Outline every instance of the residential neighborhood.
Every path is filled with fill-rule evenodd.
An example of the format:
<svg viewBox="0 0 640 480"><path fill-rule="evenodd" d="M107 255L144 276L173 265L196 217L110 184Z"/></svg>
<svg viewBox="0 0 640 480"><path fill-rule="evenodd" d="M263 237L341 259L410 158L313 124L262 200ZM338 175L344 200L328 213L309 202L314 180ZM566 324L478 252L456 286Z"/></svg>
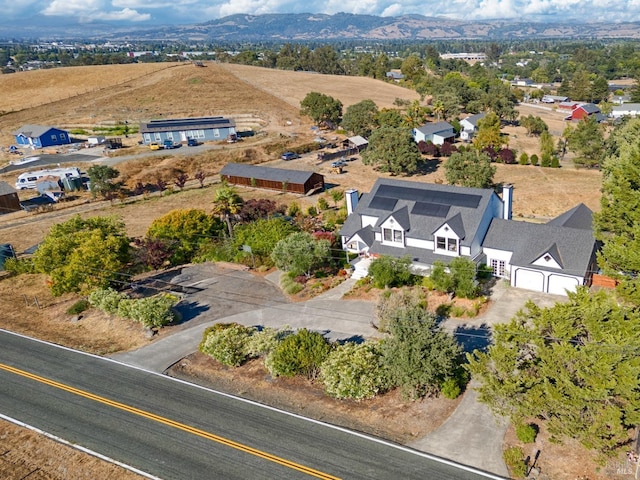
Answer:
<svg viewBox="0 0 640 480"><path fill-rule="evenodd" d="M389 56L366 48L358 76L288 63L307 55L331 61L328 48L290 45L274 53L272 66L257 65L270 55L249 51L185 62L174 56L166 65L94 65L76 69L83 82L97 82L64 98L0 114L0 246L0 304L8 313L0 323L7 347L0 371L19 389L43 388L38 407L23 408L5 391L0 413L79 445L94 437L92 448L124 465L128 473L170 478L174 469L136 450L154 452L168 440L183 459L175 478L198 477L200 471L234 479L262 468L266 479L289 474L291 458L299 458L293 470L324 478L348 478L351 466L339 459L341 450L351 459L381 449L369 478L512 478L622 480L610 472L636 467L637 368L634 332L640 325L636 253L637 102L613 104L614 97L636 98L635 84L624 77L608 83L579 55L486 48L486 53L396 52ZM87 400L85 418L115 418L105 431L100 421L74 439L56 425L83 425L69 405ZM213 426L204 411L227 409L230 422ZM151 45L130 58L141 61L164 56ZM20 91L7 77L60 70L0 74L0 86ZM204 410L185 404L173 411L181 388ZM73 400L47 405L51 387ZM192 429L216 461L193 446ZM139 421L149 433L142 439L128 429ZM214 50L193 43L189 56ZM564 61L580 63L566 79ZM306 441L271 442L286 435ZM169 84L181 100L164 96ZM115 374L96 383L101 369ZM182 416L196 419L183 429ZM44 84L33 83L32 99Z"/></svg>

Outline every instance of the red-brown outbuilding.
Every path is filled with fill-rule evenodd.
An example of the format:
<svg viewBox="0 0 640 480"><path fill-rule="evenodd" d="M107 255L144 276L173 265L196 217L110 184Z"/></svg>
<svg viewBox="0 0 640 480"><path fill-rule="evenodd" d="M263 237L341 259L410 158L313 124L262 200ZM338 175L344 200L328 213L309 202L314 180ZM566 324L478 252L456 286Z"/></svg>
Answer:
<svg viewBox="0 0 640 480"><path fill-rule="evenodd" d="M320 174L314 172L266 167L261 166L233 163L229 163L222 170L220 174L222 179L231 184L241 185L303 194L307 194L324 190L324 177Z"/></svg>
<svg viewBox="0 0 640 480"><path fill-rule="evenodd" d="M21 210L20 202L18 196L17 192L12 186L5 182L0 182L0 214L3 214Z"/></svg>

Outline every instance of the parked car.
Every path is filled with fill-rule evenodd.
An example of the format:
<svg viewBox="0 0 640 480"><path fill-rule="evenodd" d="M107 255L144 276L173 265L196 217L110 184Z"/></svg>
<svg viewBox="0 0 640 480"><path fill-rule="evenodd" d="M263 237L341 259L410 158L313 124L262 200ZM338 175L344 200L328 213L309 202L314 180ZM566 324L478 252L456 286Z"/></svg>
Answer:
<svg viewBox="0 0 640 480"><path fill-rule="evenodd" d="M340 167L346 166L347 163L346 162L344 159L340 159L331 163L331 167L335 168Z"/></svg>
<svg viewBox="0 0 640 480"><path fill-rule="evenodd" d="M199 145L199 143L196 139L192 138L188 138L187 143L187 145L188 147L197 146Z"/></svg>
<svg viewBox="0 0 640 480"><path fill-rule="evenodd" d="M165 140L163 145L164 149L172 149L177 148L181 146L181 144L177 143L175 143L171 140Z"/></svg>
<svg viewBox="0 0 640 480"><path fill-rule="evenodd" d="M293 152L286 152L281 155L281 159L286 161L291 160L298 158L301 156Z"/></svg>
<svg viewBox="0 0 640 480"><path fill-rule="evenodd" d="M160 144L154 142L154 143L149 144L149 148L152 150L159 150L163 147L160 146Z"/></svg>

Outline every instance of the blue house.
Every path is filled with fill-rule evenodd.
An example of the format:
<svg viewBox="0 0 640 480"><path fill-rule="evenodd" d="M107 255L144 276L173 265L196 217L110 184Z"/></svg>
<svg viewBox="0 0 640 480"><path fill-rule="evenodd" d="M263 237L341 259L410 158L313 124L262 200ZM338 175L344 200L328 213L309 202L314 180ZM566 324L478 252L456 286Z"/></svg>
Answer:
<svg viewBox="0 0 640 480"><path fill-rule="evenodd" d="M54 127L37 125L25 125L13 133L15 140L18 145L31 146L37 148L42 148L52 146L71 144L71 139L68 132Z"/></svg>
<svg viewBox="0 0 640 480"><path fill-rule="evenodd" d="M232 135L236 135L235 121L219 116L215 117L206 117L175 119L154 120L140 125L140 132L142 135L144 144L157 143L161 144L168 140L178 143L182 142L186 143L191 138L200 142L207 141L215 141L226 140Z"/></svg>

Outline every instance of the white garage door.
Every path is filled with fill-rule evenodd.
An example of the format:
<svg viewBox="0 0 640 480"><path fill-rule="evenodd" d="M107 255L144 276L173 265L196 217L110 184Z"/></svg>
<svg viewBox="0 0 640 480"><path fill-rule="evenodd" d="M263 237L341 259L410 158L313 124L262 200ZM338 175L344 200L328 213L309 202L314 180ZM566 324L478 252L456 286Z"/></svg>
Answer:
<svg viewBox="0 0 640 480"><path fill-rule="evenodd" d="M532 290L541 292L544 291L544 276L542 272L523 269L516 269L515 272L514 286L520 288Z"/></svg>
<svg viewBox="0 0 640 480"><path fill-rule="evenodd" d="M549 280L548 293L563 295L566 295L566 291L574 291L579 284L579 282L577 278L558 275L553 275L553 274L549 276Z"/></svg>

